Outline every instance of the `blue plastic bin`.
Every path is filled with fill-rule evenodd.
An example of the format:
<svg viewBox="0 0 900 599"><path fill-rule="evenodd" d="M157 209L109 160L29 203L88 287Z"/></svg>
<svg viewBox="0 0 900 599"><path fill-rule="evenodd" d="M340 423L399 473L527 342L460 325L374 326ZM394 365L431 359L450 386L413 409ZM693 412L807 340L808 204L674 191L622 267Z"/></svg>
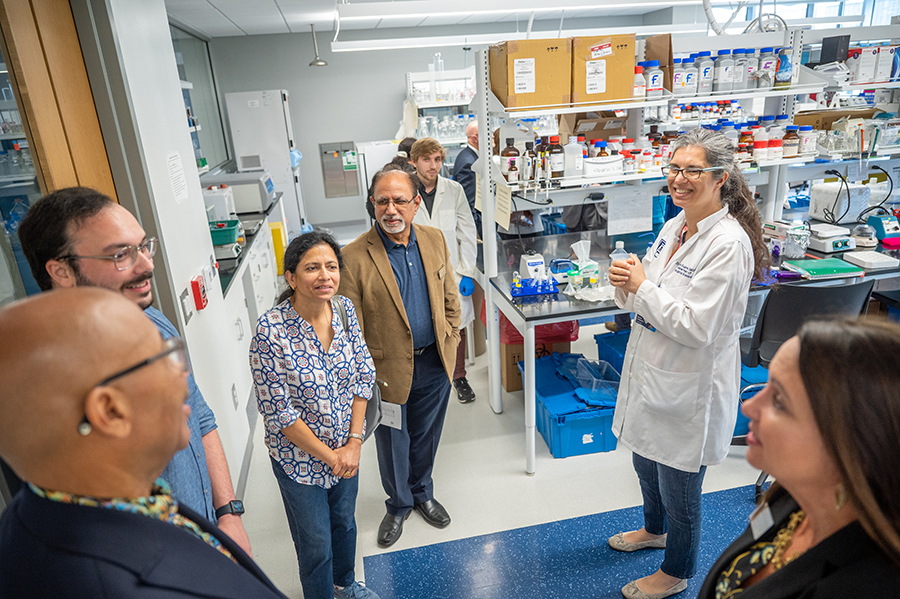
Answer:
<svg viewBox="0 0 900 599"><path fill-rule="evenodd" d="M599 334L595 335L594 337L598 347L598 359L609 363L617 372L621 373L623 369L625 353L630 334L630 330L626 331L622 331Z"/></svg>
<svg viewBox="0 0 900 599"><path fill-rule="evenodd" d="M575 395L575 387L564 377L558 373L559 354L538 358L535 363L536 411L536 425L551 453L556 458L560 458L614 450L617 442L611 431L614 408L587 408ZM518 362L519 369L524 371L524 362Z"/></svg>
<svg viewBox="0 0 900 599"><path fill-rule="evenodd" d="M768 370L762 366L751 368L741 365L741 375L740 388L742 389L751 384L766 383L768 379ZM749 419L744 416L739 409L733 436L739 436L746 435L748 431ZM750 391L745 396L741 396L741 400L748 400L760 390Z"/></svg>

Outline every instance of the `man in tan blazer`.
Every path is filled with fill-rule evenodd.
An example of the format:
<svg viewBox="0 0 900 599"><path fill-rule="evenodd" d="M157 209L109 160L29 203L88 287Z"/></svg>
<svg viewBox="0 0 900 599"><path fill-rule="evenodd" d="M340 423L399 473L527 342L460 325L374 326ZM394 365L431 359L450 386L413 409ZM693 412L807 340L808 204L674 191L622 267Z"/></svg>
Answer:
<svg viewBox="0 0 900 599"><path fill-rule="evenodd" d="M344 266L339 292L353 301L366 342L375 364L378 378L384 381L382 396L386 402L398 405L400 429L382 424L375 433L382 484L387 495L386 514L379 528L378 542L381 547L391 546L400 538L404 521L415 508L431 526L442 528L449 524L450 518L443 506L434 499L432 470L446 412L459 339L460 307L457 286L444 237L438 228L411 224L421 202L414 176L406 171L387 167L373 177L370 201L374 204L376 225L343 249Z"/></svg>

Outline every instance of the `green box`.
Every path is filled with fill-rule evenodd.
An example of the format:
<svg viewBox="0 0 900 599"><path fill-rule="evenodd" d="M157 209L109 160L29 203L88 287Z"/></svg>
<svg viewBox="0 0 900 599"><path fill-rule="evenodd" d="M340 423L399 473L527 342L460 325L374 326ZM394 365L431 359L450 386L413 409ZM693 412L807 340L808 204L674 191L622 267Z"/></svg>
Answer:
<svg viewBox="0 0 900 599"><path fill-rule="evenodd" d="M240 225L240 221L236 219L224 221L215 221L208 223L213 245L225 245L235 243L239 237Z"/></svg>

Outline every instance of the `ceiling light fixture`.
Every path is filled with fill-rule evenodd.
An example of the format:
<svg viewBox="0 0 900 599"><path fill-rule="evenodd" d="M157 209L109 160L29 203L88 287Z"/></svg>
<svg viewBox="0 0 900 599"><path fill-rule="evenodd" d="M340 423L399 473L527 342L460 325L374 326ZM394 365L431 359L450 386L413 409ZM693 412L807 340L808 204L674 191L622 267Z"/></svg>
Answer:
<svg viewBox="0 0 900 599"><path fill-rule="evenodd" d="M327 62L323 60L319 57L319 54L314 24L311 24L312 36L314 44L315 54L314 60L309 63L309 66L314 67L327 66Z"/></svg>

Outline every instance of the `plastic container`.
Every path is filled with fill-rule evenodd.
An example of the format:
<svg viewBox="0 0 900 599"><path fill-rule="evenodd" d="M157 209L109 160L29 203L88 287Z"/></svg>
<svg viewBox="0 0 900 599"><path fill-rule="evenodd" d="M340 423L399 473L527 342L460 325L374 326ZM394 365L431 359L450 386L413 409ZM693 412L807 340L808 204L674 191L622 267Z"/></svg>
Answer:
<svg viewBox="0 0 900 599"><path fill-rule="evenodd" d="M730 50L719 50L715 62L715 77L713 85L713 92L731 91L733 88L733 71L735 63Z"/></svg>
<svg viewBox="0 0 900 599"><path fill-rule="evenodd" d="M698 86L699 72L697 67L693 58L689 58L682 61L682 66L684 74L683 87L683 96L689 97L696 96L698 92Z"/></svg>
<svg viewBox="0 0 900 599"><path fill-rule="evenodd" d="M768 141L768 160L778 160L783 158L783 142L781 138L773 138Z"/></svg>
<svg viewBox="0 0 900 599"><path fill-rule="evenodd" d="M817 153L817 133L813 129L811 125L803 125L799 127L798 134L800 137L800 153L805 155Z"/></svg>
<svg viewBox="0 0 900 599"><path fill-rule="evenodd" d="M646 81L643 74L643 67L639 66L635 66L634 74L633 97L637 99L644 99L646 96Z"/></svg>
<svg viewBox="0 0 900 599"><path fill-rule="evenodd" d="M582 357L577 361L576 378L584 392L576 391L576 395L588 405L594 407L615 407L620 381L620 373L615 370L613 366L604 361L594 362Z"/></svg>
<svg viewBox="0 0 900 599"><path fill-rule="evenodd" d="M611 431L614 408L590 408L576 397L575 388L570 381L558 373L558 365L561 357L581 357L580 355L561 354L535 359L536 422L537 427L554 458L560 458L615 450L616 440ZM520 371L524 370L524 362L518 362Z"/></svg>
<svg viewBox="0 0 900 599"><path fill-rule="evenodd" d="M753 142L753 148L752 159L755 161L768 160L768 140L757 140Z"/></svg>
<svg viewBox="0 0 900 599"><path fill-rule="evenodd" d="M646 98L655 98L662 97L664 91L663 84L664 83L663 72L659 67L659 60L647 61L647 65L644 72L644 76L646 81Z"/></svg>
<svg viewBox="0 0 900 599"><path fill-rule="evenodd" d="M733 84L732 91L742 91L747 88L746 81L747 60L745 56L745 49L735 49L732 53L734 60L734 69L732 73Z"/></svg>
<svg viewBox="0 0 900 599"><path fill-rule="evenodd" d="M701 51L695 62L698 69L698 95L708 95L713 91L714 75L714 68L715 64L712 58L710 51Z"/></svg>
<svg viewBox="0 0 900 599"><path fill-rule="evenodd" d="M228 245L236 242L239 236L240 224L240 220L235 219L224 221L215 221L209 222L209 229L213 245Z"/></svg>
<svg viewBox="0 0 900 599"><path fill-rule="evenodd" d="M759 66L757 77L757 88L773 88L775 81L775 74L778 64L778 57L774 52L772 47L765 47L760 49Z"/></svg>
<svg viewBox="0 0 900 599"><path fill-rule="evenodd" d="M682 65L682 59L674 57L672 69L673 85L672 93L677 97L683 95L684 77L684 73Z"/></svg>
<svg viewBox="0 0 900 599"><path fill-rule="evenodd" d="M575 178L583 176L584 161L583 149L576 136L570 136L569 141L564 148L565 163L564 170L564 176L567 178L573 177Z"/></svg>
<svg viewBox="0 0 900 599"><path fill-rule="evenodd" d="M788 47L784 47L779 50L778 55L778 65L775 74L775 88L786 88L791 86L793 76L792 53L792 48Z"/></svg>
<svg viewBox="0 0 900 599"><path fill-rule="evenodd" d="M598 334L594 336L598 349L598 359L607 362L620 373L622 372L627 345L630 335L630 330L626 330L610 333Z"/></svg>
<svg viewBox="0 0 900 599"><path fill-rule="evenodd" d="M745 75L746 89L755 89L757 86L757 76L759 68L759 59L754 49L745 49L746 70Z"/></svg>

